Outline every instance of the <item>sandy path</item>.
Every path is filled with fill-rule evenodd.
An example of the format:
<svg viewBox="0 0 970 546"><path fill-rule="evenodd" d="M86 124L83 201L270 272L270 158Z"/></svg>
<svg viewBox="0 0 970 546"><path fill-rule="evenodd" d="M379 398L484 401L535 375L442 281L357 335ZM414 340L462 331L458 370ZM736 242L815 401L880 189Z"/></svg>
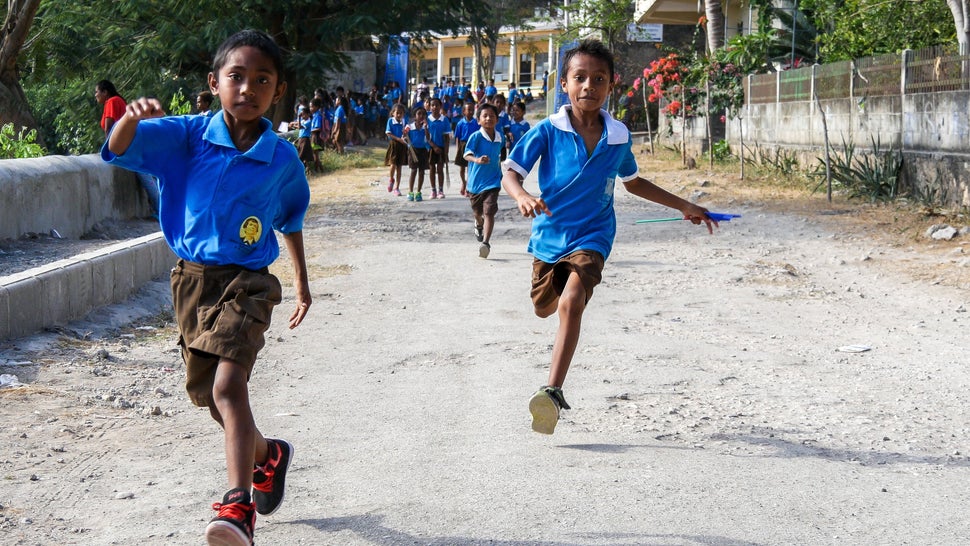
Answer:
<svg viewBox="0 0 970 546"><path fill-rule="evenodd" d="M277 514L257 521L257 544L327 544L544 545L965 544L970 539L967 443L970 374L965 367L966 289L908 274L914 268L946 268L950 259L878 243L828 217L789 215L711 193L708 207L745 214L710 236L683 223L631 225L638 218L669 216L667 212L618 190L619 233L614 253L585 317L583 338L565 389L571 406L552 438L530 432L526 400L543 379L557 321L534 318L528 298L530 258L524 251L528 228L504 195L490 259L478 259L467 206L453 187L447 200L410 204L370 184L384 169L320 181L315 194L351 195L329 199L306 223L315 302L310 319L295 332L283 328L292 300L283 303L251 384L257 421L265 433L289 438L297 450L286 504ZM196 544L224 485L221 435L203 411L192 408L181 391L181 365L164 315L115 331L106 310L95 322L71 326L90 340L40 336L5 346L0 361L33 361L32 365L0 367L0 373L16 373L28 387L0 391L1 544ZM163 286L114 312L118 315L165 300ZM871 347L861 354L838 351L851 344ZM693 186L670 185L686 196Z"/></svg>

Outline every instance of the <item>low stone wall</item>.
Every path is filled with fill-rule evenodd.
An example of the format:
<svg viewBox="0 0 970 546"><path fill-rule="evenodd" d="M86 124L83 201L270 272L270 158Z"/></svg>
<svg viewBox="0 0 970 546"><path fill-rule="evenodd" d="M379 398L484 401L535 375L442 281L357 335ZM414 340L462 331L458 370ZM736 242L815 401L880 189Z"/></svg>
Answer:
<svg viewBox="0 0 970 546"><path fill-rule="evenodd" d="M167 273L176 260L159 232L8 276L0 272L0 341L25 336L51 326L82 318L95 308L127 299L146 283ZM97 155L74 157L51 156L42 158L0 161L0 238L16 238L26 233L47 233L54 228L63 238L78 238L99 222L110 219L126 219L151 215L150 205L134 174L103 163Z"/></svg>
<svg viewBox="0 0 970 546"><path fill-rule="evenodd" d="M106 219L124 219L150 216L152 212L149 202L133 173L104 163L96 154L80 156L52 156L28 159L0 160L0 238L17 238L27 233L48 233L54 228L63 238L77 238L89 231L97 223Z"/></svg>
<svg viewBox="0 0 970 546"><path fill-rule="evenodd" d="M847 144L853 145L857 154L870 151L876 146L883 151L894 150L903 153L902 186L943 206L970 207L970 119L966 114L970 99L970 91L950 91L899 96L821 100L832 153L840 153ZM809 101L746 105L741 124L735 119L728 122L724 133L714 139L726 138L736 153L739 148L742 124L745 148L784 149L797 153L803 166L814 166L816 157L824 157L825 132L818 103ZM707 149L706 128L702 117L687 125L687 154L699 158ZM664 119L659 132L665 136L671 129L673 134L663 139L672 145L679 145L682 137L679 120L672 122Z"/></svg>

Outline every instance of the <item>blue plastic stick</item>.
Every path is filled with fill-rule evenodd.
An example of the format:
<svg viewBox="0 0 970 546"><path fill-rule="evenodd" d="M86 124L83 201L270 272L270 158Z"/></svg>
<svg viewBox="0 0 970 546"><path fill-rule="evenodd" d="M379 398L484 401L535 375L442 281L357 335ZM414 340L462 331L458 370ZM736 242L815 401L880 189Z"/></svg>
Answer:
<svg viewBox="0 0 970 546"><path fill-rule="evenodd" d="M709 219L719 222L728 222L733 218L740 218L742 215L736 214L709 212L707 214ZM634 223L640 224L686 220L686 218L680 217L672 217L670 218L663 218L639 220Z"/></svg>

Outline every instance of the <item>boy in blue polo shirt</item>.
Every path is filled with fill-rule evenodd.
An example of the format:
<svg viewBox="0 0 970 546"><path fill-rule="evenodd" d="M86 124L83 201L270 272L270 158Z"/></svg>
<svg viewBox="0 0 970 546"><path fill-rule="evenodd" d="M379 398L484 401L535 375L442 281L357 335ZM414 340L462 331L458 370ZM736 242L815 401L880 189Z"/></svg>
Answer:
<svg viewBox="0 0 970 546"><path fill-rule="evenodd" d="M484 103L478 111L478 122L480 129L470 135L464 149L464 157L469 164L468 185L468 194L475 220L475 235L480 244L479 253L480 258L487 258L490 252L490 239L494 226L494 218L498 210L497 201L502 182L500 155L504 142L502 133L497 129L498 111L492 104Z"/></svg>
<svg viewBox="0 0 970 546"><path fill-rule="evenodd" d="M187 376L186 388L194 404L208 407L211 416L223 427L229 490L213 507L219 512L204 530L209 544L252 544L256 513L273 514L283 501L285 477L294 450L287 441L265 438L255 426L249 402L248 381L274 307L282 301L281 284L267 269L280 253L272 228L281 232L293 264L297 305L289 320L289 328L296 328L306 316L311 300L303 246L302 227L310 193L304 170L293 146L278 137L263 114L282 97L286 88L281 51L267 34L250 30L234 34L218 48L208 80L211 91L219 96L223 110L211 117L191 116L166 117L157 99L141 98L129 104L124 116L114 127L100 154L105 161L158 176L161 194L160 225L166 240L179 259L171 275L173 300Z"/></svg>
<svg viewBox="0 0 970 546"><path fill-rule="evenodd" d="M432 199L444 199L445 169L445 164L447 160L450 140L452 134L451 121L442 110L443 105L441 99L433 98L429 100L430 112L427 125L430 138L431 151L429 163L430 167L430 179L432 190Z"/></svg>
<svg viewBox="0 0 970 546"><path fill-rule="evenodd" d="M523 135L504 164L502 185L524 216L534 218L528 250L534 255L531 295L535 312L541 319L558 312L559 324L553 348L548 382L535 393L529 402L533 431L552 435L562 409L570 409L563 396L562 385L578 343L582 315L596 285L600 282L605 260L609 257L616 230L613 193L615 180L621 181L630 193L678 210L694 224L705 223L710 233L715 223L707 217L707 210L668 192L640 177L629 131L602 109L613 88L614 62L611 52L598 40L585 40L565 54L560 82L571 102ZM530 195L523 187L523 180L539 160L539 196Z"/></svg>

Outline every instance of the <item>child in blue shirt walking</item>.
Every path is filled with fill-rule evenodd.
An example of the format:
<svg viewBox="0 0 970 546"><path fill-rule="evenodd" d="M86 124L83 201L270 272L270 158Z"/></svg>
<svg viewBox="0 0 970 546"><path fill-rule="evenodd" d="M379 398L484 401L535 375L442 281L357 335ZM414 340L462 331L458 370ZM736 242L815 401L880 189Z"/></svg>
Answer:
<svg viewBox="0 0 970 546"><path fill-rule="evenodd" d="M252 544L256 513L267 515L276 511L283 499L285 478L294 450L287 441L265 438L255 426L249 402L248 381L275 306L282 301L280 281L267 270L280 253L272 228L281 232L294 268L297 305L289 318L289 328L300 326L311 304L302 233L303 220L309 203L309 187L294 146L277 136L263 114L285 94L282 54L271 38L262 32L249 30L232 35L217 50L208 80L211 91L219 96L223 110L211 117L193 116L165 117L160 101L143 97L129 104L101 150L103 160L157 176L161 192L160 225L166 240L179 259L171 275L173 300L187 376L186 388L194 404L208 408L213 419L223 428L229 489L215 508L218 512L204 530L209 544Z"/></svg>
<svg viewBox="0 0 970 546"><path fill-rule="evenodd" d="M422 190L425 174L429 167L430 149L430 136L427 124L427 111L422 107L417 107L412 110L414 121L406 126L404 135L408 145L408 152L410 173L409 182L409 190L406 200L418 202L423 201ZM415 180L417 176L417 191L415 191Z"/></svg>
<svg viewBox="0 0 970 546"><path fill-rule="evenodd" d="M481 106L478 112L478 122L481 129L470 136L465 146L464 156L469 164L468 195L474 215L476 239L481 243L478 254L482 258L487 258L490 252L490 239L494 226L494 217L498 210L497 199L502 183L500 155L504 145L503 135L496 127L499 115L496 106L486 103Z"/></svg>
<svg viewBox="0 0 970 546"><path fill-rule="evenodd" d="M503 166L502 188L514 199L521 214L534 219L528 248L534 257L531 295L536 315L543 318L558 312L559 324L552 352L548 381L529 401L533 431L552 435L562 409L570 409L563 396L562 386L578 343L583 313L596 285L600 282L605 260L609 257L616 231L613 191L617 179L634 195L678 210L694 224L704 223L711 234L716 223L708 218L707 210L666 191L640 176L634 155L629 131L602 108L613 88L614 62L611 52L599 40L585 40L564 55L560 83L571 103L526 132ZM540 196L534 196L523 189L523 180L538 161Z"/></svg>
<svg viewBox="0 0 970 546"><path fill-rule="evenodd" d="M474 117L475 111L475 105L471 102L467 102L463 104L462 117L457 123L454 132L456 143L456 154L454 162L459 169L461 184L461 196L467 196L467 185L466 170L468 163L464 156L464 151L465 145L472 134L480 129L478 122Z"/></svg>
<svg viewBox="0 0 970 546"><path fill-rule="evenodd" d="M431 110L427 121L431 149L429 162L430 168L430 179L432 191L432 199L445 199L444 186L446 177L445 168L452 131L451 126L451 121L443 111L443 102L437 98L432 98L429 102Z"/></svg>

